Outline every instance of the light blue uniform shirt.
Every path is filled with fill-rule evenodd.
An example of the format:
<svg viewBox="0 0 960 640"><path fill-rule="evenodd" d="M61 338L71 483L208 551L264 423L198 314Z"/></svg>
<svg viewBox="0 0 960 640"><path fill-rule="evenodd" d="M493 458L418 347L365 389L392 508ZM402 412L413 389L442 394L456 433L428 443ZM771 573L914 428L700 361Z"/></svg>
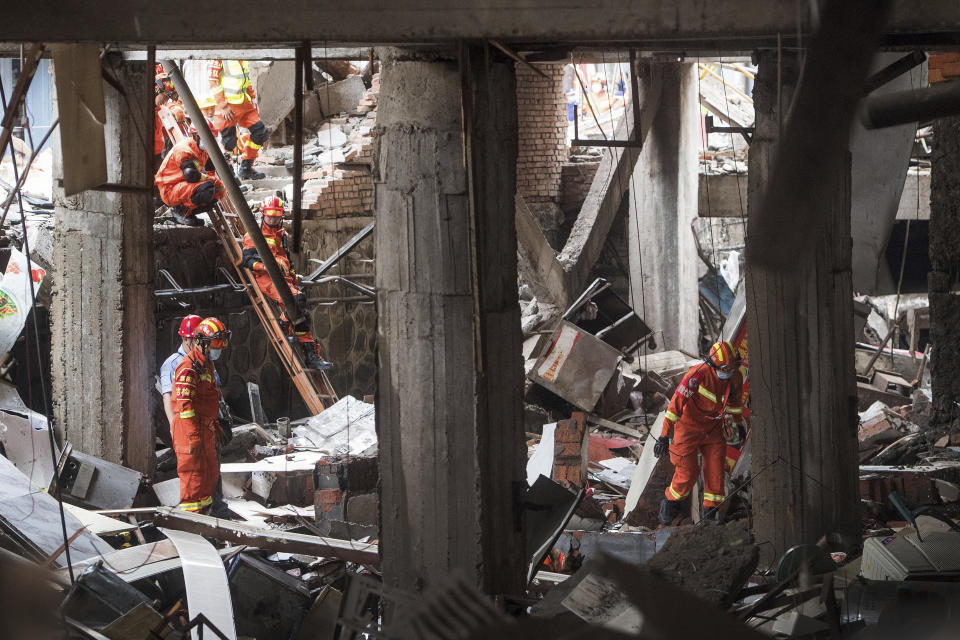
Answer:
<svg viewBox="0 0 960 640"><path fill-rule="evenodd" d="M177 368L183 359L187 354L181 345L176 352L167 358L162 365L160 371L160 376L161 394L172 393L174 375ZM219 376L214 368L216 383L218 389L221 385Z"/></svg>

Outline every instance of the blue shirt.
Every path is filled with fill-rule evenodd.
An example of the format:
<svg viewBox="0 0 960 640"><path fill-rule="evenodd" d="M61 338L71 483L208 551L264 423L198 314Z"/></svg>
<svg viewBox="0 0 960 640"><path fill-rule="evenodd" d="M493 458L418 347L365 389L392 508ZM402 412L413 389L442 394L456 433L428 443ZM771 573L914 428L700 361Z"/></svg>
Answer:
<svg viewBox="0 0 960 640"><path fill-rule="evenodd" d="M187 354L181 345L176 352L167 358L162 365L160 371L161 394L172 393L174 375L177 368L183 359ZM219 389L221 385L219 376L214 367L216 384Z"/></svg>

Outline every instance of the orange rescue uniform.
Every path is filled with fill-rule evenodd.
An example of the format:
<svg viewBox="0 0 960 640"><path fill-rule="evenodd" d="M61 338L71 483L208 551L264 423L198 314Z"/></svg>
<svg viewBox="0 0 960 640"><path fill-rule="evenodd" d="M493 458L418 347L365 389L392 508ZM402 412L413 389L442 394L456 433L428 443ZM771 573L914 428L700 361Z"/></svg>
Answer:
<svg viewBox="0 0 960 640"><path fill-rule="evenodd" d="M162 201L170 207L181 205L186 208L189 215L199 205L191 199L195 191L207 182L212 181L215 199L219 200L224 194L224 186L216 176L205 173L204 167L209 162L209 155L199 147L192 137L188 136L173 147L164 159L156 175L155 179ZM188 182L183 169L185 163L192 163L201 179L196 182Z"/></svg>
<svg viewBox="0 0 960 640"><path fill-rule="evenodd" d="M171 429L174 449L177 459L177 470L180 481L180 509L197 512L204 511L211 505L219 474L219 465L216 448L218 430L219 392L212 362L204 356L199 347L195 347L181 362L175 371L172 398L173 421Z"/></svg>
<svg viewBox="0 0 960 640"><path fill-rule="evenodd" d="M699 475L698 452L702 455L704 482L703 507L716 507L725 499L724 469L725 465L726 442L723 431L724 413L739 417L743 413L742 396L743 377L740 371L735 371L728 380L721 380L709 364L703 363L689 369L674 394L667 410L662 436L673 438L669 448L671 461L675 467L673 479L665 491L665 497L672 501L680 501L689 494Z"/></svg>
<svg viewBox="0 0 960 640"><path fill-rule="evenodd" d="M298 285L298 281L290 260L287 244L288 235L282 225L273 227L262 223L261 230L293 296L299 296L302 292ZM249 234L244 234L242 247L245 258L244 265L251 269L260 288L266 296L283 307L282 301L271 279L262 265L256 252L256 248ZM299 343L315 343L314 337L309 330L301 331L285 326L288 333L293 330ZM285 318L284 324L289 325Z"/></svg>
<svg viewBox="0 0 960 640"><path fill-rule="evenodd" d="M266 137L266 127L262 125L260 115L254 103L256 93L250 82L247 62L240 60L216 60L211 64L209 72L209 85L212 90L211 95L217 105L212 119L214 127L222 133L224 146L229 153L236 146L243 159L248 160L256 159ZM264 131L259 145L249 136L237 138L235 126L239 126L254 132ZM223 108L228 106L232 111L236 120L228 122L220 113Z"/></svg>
<svg viewBox="0 0 960 640"><path fill-rule="evenodd" d="M165 145L165 140L168 136L160 116L161 109L165 107L169 110L174 119L178 122L183 122L185 117L183 107L180 101L170 100L162 105L156 106L155 110L154 155L161 155Z"/></svg>

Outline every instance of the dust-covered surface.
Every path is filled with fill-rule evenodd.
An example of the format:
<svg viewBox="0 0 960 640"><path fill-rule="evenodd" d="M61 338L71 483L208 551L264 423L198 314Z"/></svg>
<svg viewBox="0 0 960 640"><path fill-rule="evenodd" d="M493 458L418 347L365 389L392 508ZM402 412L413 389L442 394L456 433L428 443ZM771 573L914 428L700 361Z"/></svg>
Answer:
<svg viewBox="0 0 960 640"><path fill-rule="evenodd" d="M663 548L651 559L647 567L709 603L725 607L732 603L743 586L756 569L759 559L759 547L753 544L747 521L730 522L724 526L699 526L678 528L667 541Z"/></svg>

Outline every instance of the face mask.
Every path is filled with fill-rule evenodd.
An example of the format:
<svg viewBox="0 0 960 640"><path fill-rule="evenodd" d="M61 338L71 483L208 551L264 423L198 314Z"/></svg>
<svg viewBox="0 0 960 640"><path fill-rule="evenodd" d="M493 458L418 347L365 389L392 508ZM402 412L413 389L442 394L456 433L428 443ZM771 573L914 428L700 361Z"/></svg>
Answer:
<svg viewBox="0 0 960 640"><path fill-rule="evenodd" d="M221 354L222 349L215 349L211 348L208 352L208 357L214 361L218 360Z"/></svg>
<svg viewBox="0 0 960 640"><path fill-rule="evenodd" d="M724 380L728 379L732 376L732 372L724 372L720 370L716 370L716 373L719 379Z"/></svg>

